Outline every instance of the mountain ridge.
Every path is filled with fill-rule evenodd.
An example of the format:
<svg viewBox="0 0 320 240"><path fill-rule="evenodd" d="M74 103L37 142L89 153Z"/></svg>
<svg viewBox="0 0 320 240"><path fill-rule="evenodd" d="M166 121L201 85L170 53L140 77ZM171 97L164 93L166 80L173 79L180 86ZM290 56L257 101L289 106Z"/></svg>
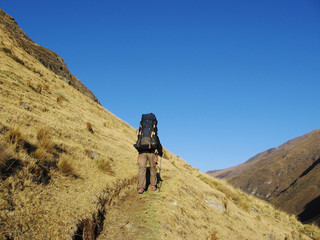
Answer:
<svg viewBox="0 0 320 240"><path fill-rule="evenodd" d="M276 148L270 149L254 156L242 164L226 169L208 173L212 176L225 179L234 186L241 189L246 192L257 196L272 203L277 207L294 214L298 215L305 215L304 210L309 203L317 199L320 195L320 187L316 184L320 180L317 173L319 168L320 156L320 129L316 129L304 135L288 141ZM303 218L305 222L320 214L319 208L315 208L309 219Z"/></svg>
<svg viewBox="0 0 320 240"><path fill-rule="evenodd" d="M23 49L27 53L34 57L43 65L48 69L60 76L62 80L66 82L82 93L90 98L96 102L100 103L99 102L96 96L76 77L70 72L66 64L62 58L56 53L48 49L37 44L25 34L25 33L18 25L14 18L7 14L0 8L0 20L2 27L4 31L10 32L14 44ZM14 56L16 61L23 65L25 63L16 56ZM12 49L4 47L7 54L12 54Z"/></svg>

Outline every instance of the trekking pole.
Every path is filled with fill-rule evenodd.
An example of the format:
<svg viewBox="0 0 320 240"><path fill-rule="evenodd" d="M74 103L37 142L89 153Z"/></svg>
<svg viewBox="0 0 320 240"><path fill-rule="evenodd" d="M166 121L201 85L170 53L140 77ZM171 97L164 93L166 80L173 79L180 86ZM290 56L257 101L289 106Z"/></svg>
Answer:
<svg viewBox="0 0 320 240"><path fill-rule="evenodd" d="M159 177L160 181L159 179L160 183L159 190L158 192L160 192L160 189L162 185L161 172L161 168L162 158L160 155L160 164L159 173Z"/></svg>
<svg viewBox="0 0 320 240"><path fill-rule="evenodd" d="M136 188L138 191L139 187L139 178L137 178L137 186ZM138 155L138 158L140 158L140 155ZM138 166L139 166L139 165L138 164ZM139 171L139 170L138 169L138 171Z"/></svg>

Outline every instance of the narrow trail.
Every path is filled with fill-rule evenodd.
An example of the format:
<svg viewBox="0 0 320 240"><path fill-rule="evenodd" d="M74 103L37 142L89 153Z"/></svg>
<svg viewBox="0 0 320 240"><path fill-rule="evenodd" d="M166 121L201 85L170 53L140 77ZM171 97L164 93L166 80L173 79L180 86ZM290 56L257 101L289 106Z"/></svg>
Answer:
<svg viewBox="0 0 320 240"><path fill-rule="evenodd" d="M159 223L157 214L157 204L160 200L161 196L161 192L156 191L152 192L150 190L145 192L142 194L138 194L136 190L136 186L130 185L126 190L119 198L120 199L106 210L105 220L102 231L97 239L101 240L116 239L136 240L143 239L160 239L159 234Z"/></svg>

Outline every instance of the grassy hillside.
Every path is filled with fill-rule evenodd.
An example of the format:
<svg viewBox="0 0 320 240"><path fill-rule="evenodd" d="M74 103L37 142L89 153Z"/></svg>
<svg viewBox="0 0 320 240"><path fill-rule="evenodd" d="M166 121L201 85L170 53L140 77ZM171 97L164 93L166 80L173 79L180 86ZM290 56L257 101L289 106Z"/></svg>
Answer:
<svg viewBox="0 0 320 240"><path fill-rule="evenodd" d="M319 173L320 169L320 129L318 129L299 137L291 140L285 143L280 146L261 153L250 159L246 163L209 174L219 178L224 178L235 187L266 200L278 207L290 213L298 215L304 221L316 220L318 216L318 222L314 222L319 224L319 218L320 210L318 206L320 197L320 184L319 186L320 177Z"/></svg>
<svg viewBox="0 0 320 240"><path fill-rule="evenodd" d="M167 151L162 161L162 172L163 184L160 192L152 192L148 191L141 195L136 193L137 175L137 152L132 146L136 139L136 130L115 116L100 105L68 84L63 78L47 68L31 55L24 51L11 36L1 25L0 30L0 192L0 239L236 239L320 239L320 232L317 227L310 225L303 225L295 218L273 208L268 204L231 187L226 182L212 178L192 167L182 159Z"/></svg>

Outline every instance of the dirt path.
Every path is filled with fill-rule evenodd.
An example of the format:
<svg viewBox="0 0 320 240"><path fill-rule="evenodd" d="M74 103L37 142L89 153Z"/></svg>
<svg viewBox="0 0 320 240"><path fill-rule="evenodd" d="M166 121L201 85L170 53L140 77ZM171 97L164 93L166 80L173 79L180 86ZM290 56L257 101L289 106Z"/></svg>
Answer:
<svg viewBox="0 0 320 240"><path fill-rule="evenodd" d="M136 186L131 185L119 198L120 199L111 206L107 210L103 227L103 230L97 239L99 240L118 239L134 240L145 239L160 239L159 233L158 209L158 204L160 201L161 194L157 191L152 192L148 191L142 194L138 194L136 190Z"/></svg>

